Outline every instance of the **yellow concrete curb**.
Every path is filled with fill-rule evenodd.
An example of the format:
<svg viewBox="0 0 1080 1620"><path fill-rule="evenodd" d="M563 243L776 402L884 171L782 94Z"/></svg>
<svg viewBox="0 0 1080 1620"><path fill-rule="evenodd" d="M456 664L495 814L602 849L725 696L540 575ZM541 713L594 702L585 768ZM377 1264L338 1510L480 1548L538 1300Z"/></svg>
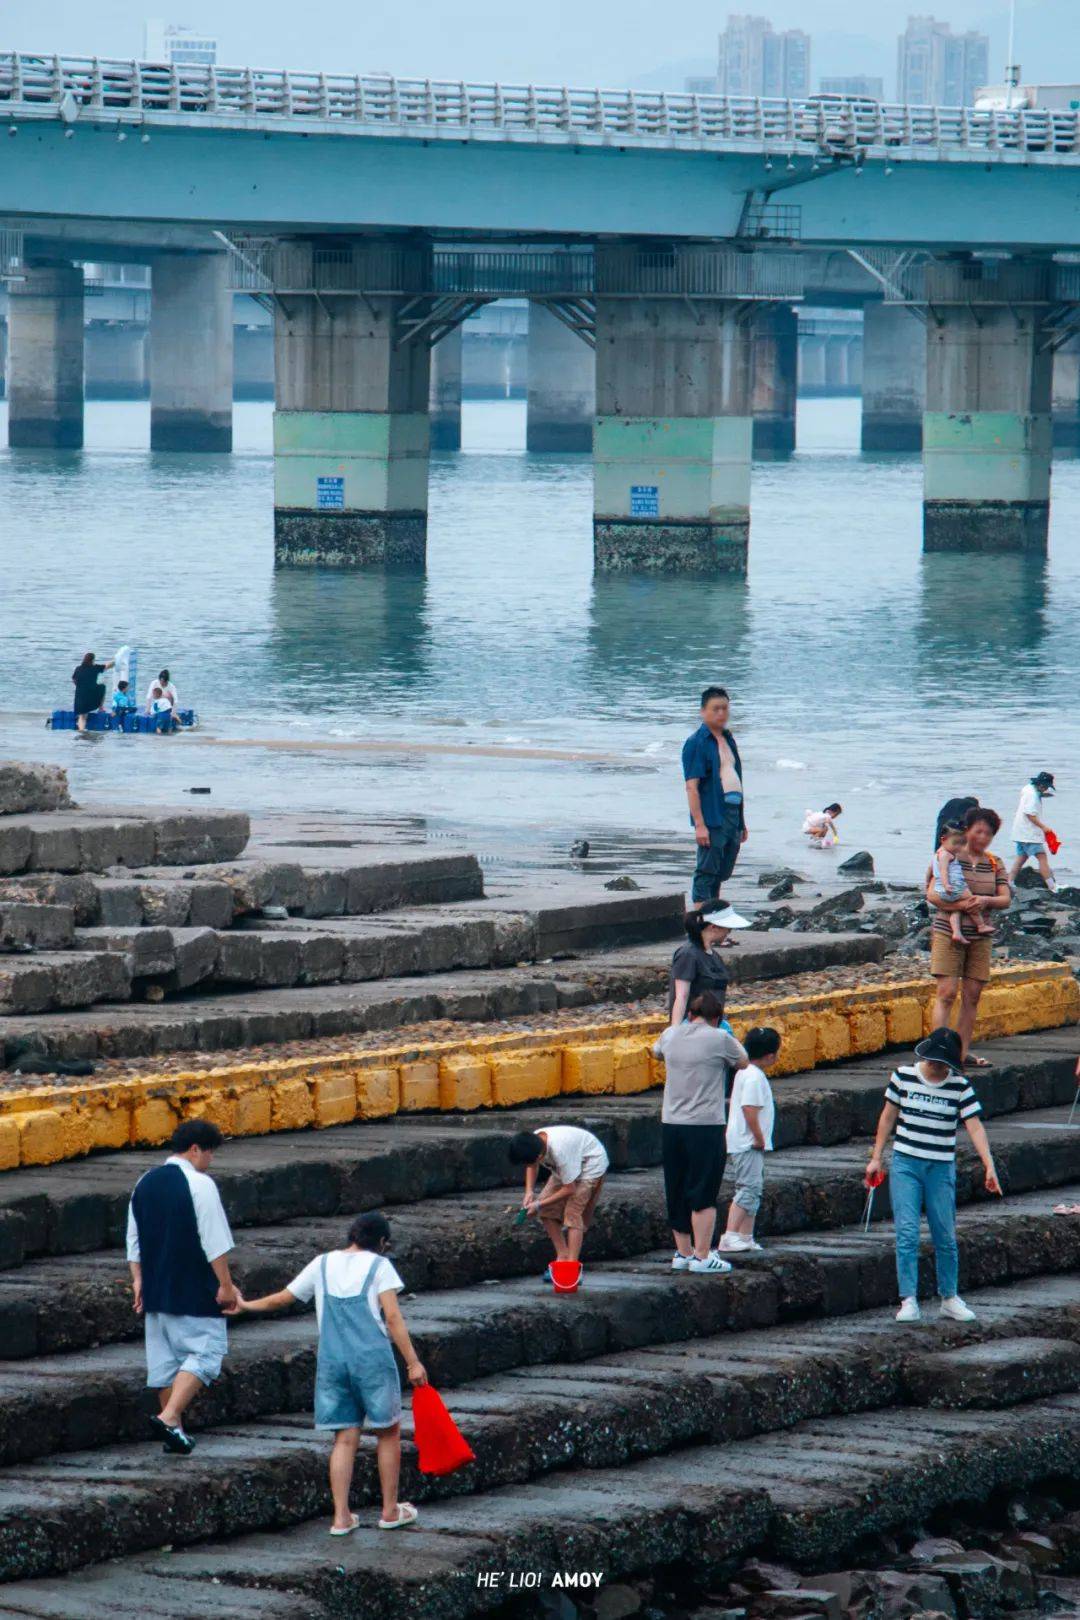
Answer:
<svg viewBox="0 0 1080 1620"><path fill-rule="evenodd" d="M183 1117L206 1117L236 1136L332 1125L414 1111L500 1107L567 1094L629 1094L662 1084L663 1067L650 1050L666 1019L657 1015L597 1024L525 1032L515 1031L463 1039L223 1066L210 1070L0 1092L0 1170L64 1160L96 1150L161 1144ZM738 1035L763 1022L780 1030L784 1045L776 1073L788 1074L891 1047L910 1046L929 1031L935 985L923 978L806 995L768 998L732 1009L730 1019ZM1038 963L996 968L981 1001L976 1034L983 1039L1076 1023L1080 1017L1080 987L1066 964Z"/></svg>

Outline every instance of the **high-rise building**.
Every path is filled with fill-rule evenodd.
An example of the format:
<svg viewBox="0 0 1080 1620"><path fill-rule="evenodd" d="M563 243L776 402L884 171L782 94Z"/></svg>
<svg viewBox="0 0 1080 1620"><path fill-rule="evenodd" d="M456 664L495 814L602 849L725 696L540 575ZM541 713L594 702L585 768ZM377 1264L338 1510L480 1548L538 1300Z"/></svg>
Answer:
<svg viewBox="0 0 1080 1620"><path fill-rule="evenodd" d="M719 53L717 83L719 93L732 96L762 96L801 99L810 93L811 37L801 30L775 32L770 21L764 17L729 13L727 27L719 37Z"/></svg>
<svg viewBox="0 0 1080 1620"><path fill-rule="evenodd" d="M823 94L833 94L847 97L871 99L880 102L884 97L884 82L881 77L862 75L847 75L845 76L822 76L819 80L819 91Z"/></svg>
<svg viewBox="0 0 1080 1620"><path fill-rule="evenodd" d="M909 16L906 30L898 42L897 98L900 102L915 105L966 106L974 103L976 89L985 83L988 70L989 42L985 34L972 31L953 34L950 25L929 16Z"/></svg>
<svg viewBox="0 0 1080 1620"><path fill-rule="evenodd" d="M150 62L183 65L215 65L217 57L217 40L204 32L182 24L167 23L160 19L147 19L144 30L144 60Z"/></svg>

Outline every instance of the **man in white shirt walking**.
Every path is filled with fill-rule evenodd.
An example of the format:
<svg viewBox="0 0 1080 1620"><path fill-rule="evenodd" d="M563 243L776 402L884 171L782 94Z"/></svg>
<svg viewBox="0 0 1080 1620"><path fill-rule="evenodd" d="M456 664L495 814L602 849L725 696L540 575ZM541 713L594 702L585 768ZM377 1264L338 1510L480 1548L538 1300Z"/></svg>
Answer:
<svg viewBox="0 0 1080 1620"><path fill-rule="evenodd" d="M1058 885L1050 866L1047 850L1047 834L1049 830L1042 818L1043 799L1055 793L1053 773L1041 771L1022 788L1012 830L1016 854L1009 870L1009 881L1014 885L1019 872L1030 858L1034 858L1048 890L1055 892Z"/></svg>
<svg viewBox="0 0 1080 1620"><path fill-rule="evenodd" d="M136 1314L144 1315L148 1386L159 1391L160 1412L149 1419L168 1453L187 1456L196 1444L184 1429L182 1417L200 1390L217 1379L227 1347L227 1331L222 1312L233 1309L238 1297L226 1258L234 1243L217 1187L207 1172L222 1138L218 1128L205 1119L192 1119L180 1123L170 1140L173 1151L165 1163L144 1174L134 1188L128 1211L127 1248Z"/></svg>

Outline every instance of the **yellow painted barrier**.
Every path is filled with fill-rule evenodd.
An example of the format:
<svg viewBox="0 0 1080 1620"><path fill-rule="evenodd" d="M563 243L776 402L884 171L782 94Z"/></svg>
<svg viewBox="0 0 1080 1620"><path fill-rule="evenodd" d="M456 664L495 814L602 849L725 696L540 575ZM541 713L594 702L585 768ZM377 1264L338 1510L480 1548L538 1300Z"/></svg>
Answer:
<svg viewBox="0 0 1080 1620"><path fill-rule="evenodd" d="M230 1065L209 1070L10 1090L0 1094L0 1170L57 1162L97 1150L162 1144L183 1117L208 1117L229 1135L244 1136L392 1116L400 1112L504 1107L569 1094L626 1095L662 1084L663 1068L650 1049L666 1018L652 1015L524 1032L514 1030L418 1045L408 1044ZM930 1027L934 996L933 982L915 978L805 995L775 996L730 1009L731 1022L740 1036L755 1024L771 1024L782 1032L783 1045L776 1072L787 1075L895 1046L912 1046ZM983 1039L1076 1023L1080 1017L1080 986L1065 964L1039 963L998 967L982 998L976 1035Z"/></svg>

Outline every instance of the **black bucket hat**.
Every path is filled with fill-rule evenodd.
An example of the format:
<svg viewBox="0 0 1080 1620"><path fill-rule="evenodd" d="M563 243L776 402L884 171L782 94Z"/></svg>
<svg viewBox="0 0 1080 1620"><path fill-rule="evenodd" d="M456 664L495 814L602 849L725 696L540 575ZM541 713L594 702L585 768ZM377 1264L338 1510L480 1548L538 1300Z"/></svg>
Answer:
<svg viewBox="0 0 1080 1620"><path fill-rule="evenodd" d="M915 1055L922 1060L946 1064L954 1073L962 1073L962 1047L960 1037L956 1031L947 1027L940 1027L932 1032L930 1036L915 1046Z"/></svg>
<svg viewBox="0 0 1080 1620"><path fill-rule="evenodd" d="M1041 771L1030 780L1042 795L1053 795L1056 791L1054 785L1054 774L1047 771Z"/></svg>

